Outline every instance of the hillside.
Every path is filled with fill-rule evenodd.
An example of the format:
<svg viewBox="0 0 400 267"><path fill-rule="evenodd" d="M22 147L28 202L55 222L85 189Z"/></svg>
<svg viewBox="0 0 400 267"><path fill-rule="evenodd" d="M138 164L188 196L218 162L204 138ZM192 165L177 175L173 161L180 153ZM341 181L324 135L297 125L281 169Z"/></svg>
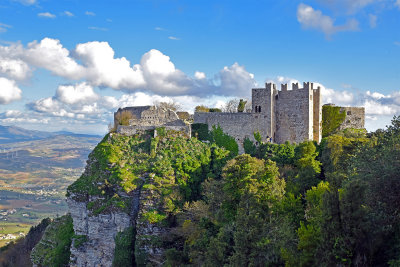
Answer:
<svg viewBox="0 0 400 267"><path fill-rule="evenodd" d="M22 233L26 233L32 225L36 225L41 219L63 214L68 210L64 198L67 186L76 180L82 172L89 153L101 139L97 136L68 133L61 135L54 133L31 131L16 127L8 127L0 126L2 139L0 140L0 247L14 239L1 239L4 235L11 234L17 238Z"/></svg>

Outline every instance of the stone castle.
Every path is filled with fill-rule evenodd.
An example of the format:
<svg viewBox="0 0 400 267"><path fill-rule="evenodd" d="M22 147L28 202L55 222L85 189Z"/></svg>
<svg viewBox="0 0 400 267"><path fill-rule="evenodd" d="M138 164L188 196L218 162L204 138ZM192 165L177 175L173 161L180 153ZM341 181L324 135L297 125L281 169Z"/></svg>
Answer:
<svg viewBox="0 0 400 267"><path fill-rule="evenodd" d="M213 126L220 126L224 132L235 138L239 146L239 151L243 154L243 142L247 137L255 143L254 133L259 131L264 142L283 143L287 141L297 143L309 140L320 142L322 137L322 99L320 87L314 88L314 83L306 82L301 89L298 83L292 83L292 90L288 90L288 84L281 84L281 90L277 90L276 85L272 83L266 83L265 88L252 88L252 108L251 112L228 113L224 112L195 112L193 123L207 124L210 131ZM179 131L184 131L187 135L191 135L190 125L179 117L174 111L151 106L129 107L117 110L116 114L123 111L130 111L133 117L128 126L116 125L118 133L133 134L138 130L147 130L162 127ZM365 114L364 107L342 107L341 111L347 112L346 121L341 124L340 129L349 128L364 128Z"/></svg>

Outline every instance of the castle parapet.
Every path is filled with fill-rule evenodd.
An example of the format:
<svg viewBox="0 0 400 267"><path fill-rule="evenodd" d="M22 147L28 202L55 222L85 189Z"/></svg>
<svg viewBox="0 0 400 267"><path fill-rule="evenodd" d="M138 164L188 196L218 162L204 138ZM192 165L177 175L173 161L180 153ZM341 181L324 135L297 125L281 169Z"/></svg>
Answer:
<svg viewBox="0 0 400 267"><path fill-rule="evenodd" d="M281 91L287 91L288 89L288 84L287 83L285 84L281 84Z"/></svg>
<svg viewBox="0 0 400 267"><path fill-rule="evenodd" d="M276 90L276 84L272 83L266 83L266 89L272 90Z"/></svg>

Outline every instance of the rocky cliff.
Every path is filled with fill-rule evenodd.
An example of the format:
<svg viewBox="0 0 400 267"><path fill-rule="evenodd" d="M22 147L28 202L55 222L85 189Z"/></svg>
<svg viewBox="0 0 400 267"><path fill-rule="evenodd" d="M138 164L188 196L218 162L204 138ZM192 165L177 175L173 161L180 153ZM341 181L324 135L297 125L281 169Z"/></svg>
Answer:
<svg viewBox="0 0 400 267"><path fill-rule="evenodd" d="M131 136L126 136L115 133L109 134L103 139L89 156L85 170L81 177L67 189L67 201L70 214L72 218L74 234L70 248L70 266L157 266L165 262L165 250L174 246L176 237L171 230L174 226L176 217L185 202L196 198L200 189L199 184L210 174L210 165L212 161L212 147L195 139L188 139L182 136L177 132L164 132L160 129L161 135L155 138L150 132L145 132Z"/></svg>

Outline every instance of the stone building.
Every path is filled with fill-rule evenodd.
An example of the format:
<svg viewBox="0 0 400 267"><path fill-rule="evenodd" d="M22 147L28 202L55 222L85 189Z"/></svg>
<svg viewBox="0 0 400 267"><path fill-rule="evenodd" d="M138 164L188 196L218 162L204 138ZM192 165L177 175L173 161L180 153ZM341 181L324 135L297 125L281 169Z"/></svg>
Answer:
<svg viewBox="0 0 400 267"><path fill-rule="evenodd" d="M243 151L242 143L246 137L254 141L254 132L259 131L264 141L271 141L277 143L283 143L287 141L298 143L308 140L320 141L322 134L321 128L322 112L321 87L314 88L313 82L303 83L303 88L299 87L298 83L292 84L292 90L288 90L288 84L281 84L281 91L277 90L276 85L272 83L267 83L265 88L256 88L252 89L252 108L251 113L195 113L194 118L194 123L203 123L208 125L209 129L218 125L222 128L224 132L230 135L236 139L239 145L239 151Z"/></svg>
<svg viewBox="0 0 400 267"><path fill-rule="evenodd" d="M176 112L170 109L166 109L155 106L136 106L134 107L128 107L120 109L114 113L114 124L117 132L128 135L132 135L138 132L138 131L153 130L160 127L163 127L169 130L173 130L185 133L189 138L191 135L191 127L184 120L180 119ZM117 115L127 111L130 112L132 117L129 121L129 125L118 125Z"/></svg>
<svg viewBox="0 0 400 267"><path fill-rule="evenodd" d="M340 113L345 112L345 118L343 122L340 125L337 130L343 130L348 128L352 128L359 129L364 128L365 122L365 108L363 107L338 107ZM330 103L332 104L325 104L324 107L326 106L330 106L334 107L337 105Z"/></svg>

